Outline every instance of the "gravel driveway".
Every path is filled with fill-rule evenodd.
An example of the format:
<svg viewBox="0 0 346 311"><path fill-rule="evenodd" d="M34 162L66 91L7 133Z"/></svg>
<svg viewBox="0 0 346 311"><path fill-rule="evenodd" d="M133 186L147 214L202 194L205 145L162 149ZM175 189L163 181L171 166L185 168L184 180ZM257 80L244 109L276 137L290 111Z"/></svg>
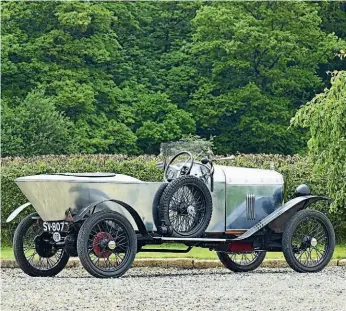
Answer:
<svg viewBox="0 0 346 311"><path fill-rule="evenodd" d="M2 269L2 294L1 310L41 310L165 310L254 310L258 311L279 310L329 310L346 310L346 267L330 267L317 274L298 274L289 269L259 269L254 272L242 274L234 274L225 269L182 270L155 268L134 268L130 270L120 279L100 279L92 278L82 269L67 269L55 278L34 278L26 276L18 269Z"/></svg>

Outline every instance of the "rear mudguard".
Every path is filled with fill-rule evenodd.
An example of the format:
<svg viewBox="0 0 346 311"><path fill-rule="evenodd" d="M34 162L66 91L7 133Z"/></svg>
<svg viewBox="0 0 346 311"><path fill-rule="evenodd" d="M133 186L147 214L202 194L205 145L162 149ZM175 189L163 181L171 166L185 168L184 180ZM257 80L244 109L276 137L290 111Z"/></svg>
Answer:
<svg viewBox="0 0 346 311"><path fill-rule="evenodd" d="M144 224L144 223L139 215L134 208L124 202L118 200L112 199L107 199L96 202L95 202L89 205L73 217L73 222L77 222L82 220L91 215L94 211L97 205L101 204L105 202L114 202L125 208L130 214L133 218L136 223L139 232L145 237L149 237L149 235Z"/></svg>
<svg viewBox="0 0 346 311"><path fill-rule="evenodd" d="M7 223L11 222L14 218L16 218L19 214L20 213L26 208L32 204L29 202L28 202L24 204L15 209L8 217L6 220Z"/></svg>
<svg viewBox="0 0 346 311"><path fill-rule="evenodd" d="M248 230L244 234L233 240L242 240L247 239L267 225L269 226L272 224L274 229L274 227L281 229L282 232L284 223L288 220L285 218L281 221L277 221L281 219L280 216L284 217L284 212L291 218L292 214L287 212L295 213L299 210L306 208L313 203L320 200L326 200L331 201L331 199L327 197L314 195L307 195L305 196L300 196L293 199L287 202L279 208L269 215L260 221L255 225ZM273 226L274 222L280 223Z"/></svg>

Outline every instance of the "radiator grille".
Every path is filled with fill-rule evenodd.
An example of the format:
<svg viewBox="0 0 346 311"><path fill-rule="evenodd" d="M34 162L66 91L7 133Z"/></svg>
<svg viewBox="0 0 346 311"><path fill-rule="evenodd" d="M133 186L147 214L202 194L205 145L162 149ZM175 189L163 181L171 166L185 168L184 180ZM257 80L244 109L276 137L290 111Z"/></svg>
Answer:
<svg viewBox="0 0 346 311"><path fill-rule="evenodd" d="M253 194L248 194L246 197L246 204L247 220L255 220L255 195Z"/></svg>

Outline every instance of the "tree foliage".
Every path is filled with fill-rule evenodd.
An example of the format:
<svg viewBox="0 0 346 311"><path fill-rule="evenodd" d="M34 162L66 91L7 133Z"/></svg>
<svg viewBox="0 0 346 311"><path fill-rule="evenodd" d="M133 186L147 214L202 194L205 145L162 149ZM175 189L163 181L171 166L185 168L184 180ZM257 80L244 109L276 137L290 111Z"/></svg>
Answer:
<svg viewBox="0 0 346 311"><path fill-rule="evenodd" d="M125 153L154 152L158 142L181 138L183 134L195 132L194 119L186 112L179 109L176 104L171 102L167 95L157 90L151 90L143 84L147 77L136 80L131 71L126 72L131 61L124 50L125 42L132 29L138 30L141 10L133 4L113 3L95 4L76 2L58 3L6 3L3 9L4 55L3 78L3 99L10 109L17 107L29 92L34 88L44 89L46 95L53 99L57 110L64 113L74 124L75 150L85 153ZM13 149L19 151L13 155L32 155L32 150ZM135 45L137 49L141 38L138 32ZM62 152L57 147L55 152ZM121 37L122 45L118 42Z"/></svg>
<svg viewBox="0 0 346 311"><path fill-rule="evenodd" d="M317 74L318 65L325 63L332 58L339 45L337 37L333 34L324 33L321 29L321 20L317 5L308 3L247 2L243 3L217 3L212 6L204 6L193 21L196 28L192 50L198 62L199 79L198 88L194 94L192 104L196 110L197 123L205 132L216 135L215 144L228 151L289 153L298 152L302 147L303 142L299 131L288 131L287 128L293 111L310 99L318 88L322 86L321 78Z"/></svg>
<svg viewBox="0 0 346 311"><path fill-rule="evenodd" d="M332 75L330 88L324 90L324 92L315 96L307 105L298 111L292 122L295 125L299 125L309 128L311 137L308 142L310 154L314 163L314 173L322 178L326 181L327 191L334 200L333 208L341 214L344 221L344 226L346 226L346 71L335 71Z"/></svg>
<svg viewBox="0 0 346 311"><path fill-rule="evenodd" d="M291 2L282 3L270 2L238 3L180 2L69 2L7 2L2 4L2 102L7 115L3 120L3 142L10 145L2 149L9 155L24 155L68 152L97 153L159 153L159 143L179 139L192 133L208 139L213 135L217 153L250 152L271 152L290 153L303 151L306 138L301 129L287 129L290 119L301 105L309 101L317 91L329 84L324 72L345 40L345 32L340 25L345 18L345 8L342 4ZM64 122L70 122L66 129L70 138L63 147L39 148L34 152L24 139L26 128L6 121L12 113L13 119L20 109L23 115L27 106L23 104L27 97L40 89L38 103L49 99ZM332 65L341 70L343 65L336 59ZM11 132L11 143L6 142Z"/></svg>

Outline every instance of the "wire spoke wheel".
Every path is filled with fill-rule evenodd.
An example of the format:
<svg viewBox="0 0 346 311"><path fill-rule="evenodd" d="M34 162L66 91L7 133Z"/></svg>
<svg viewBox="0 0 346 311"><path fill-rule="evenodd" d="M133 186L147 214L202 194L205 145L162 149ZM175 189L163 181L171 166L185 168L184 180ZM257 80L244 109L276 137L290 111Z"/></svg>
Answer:
<svg viewBox="0 0 346 311"><path fill-rule="evenodd" d="M88 252L90 259L98 269L109 271L118 269L121 264L126 261L126 259L129 255L129 238L125 228L119 222L112 219L105 219L94 225L89 235L88 244Z"/></svg>
<svg viewBox="0 0 346 311"><path fill-rule="evenodd" d="M194 176L182 176L169 183L164 190L160 200L159 209L160 222L171 229L170 234L177 237L198 237L202 235L208 227L212 214L212 200L210 192L205 183L200 179Z"/></svg>
<svg viewBox="0 0 346 311"><path fill-rule="evenodd" d="M29 227L27 232L23 238L23 247L24 255L28 262L31 266L41 270L49 270L57 265L60 261L64 253L63 249L57 249L51 244L52 234L47 232L44 232L40 221L36 221Z"/></svg>
<svg viewBox="0 0 346 311"><path fill-rule="evenodd" d="M295 257L297 261L306 266L312 267L318 265L325 257L327 253L327 249L329 244L327 231L325 227L321 221L317 219L313 218L305 218L297 227L296 231L293 233L291 246L293 247Z"/></svg>
<svg viewBox="0 0 346 311"><path fill-rule="evenodd" d="M77 242L77 249L79 257L83 266L91 275L102 278L109 277L119 277L129 269L137 252L137 239L134 231L128 220L122 215L116 212L99 212L92 215L84 222L79 232Z"/></svg>
<svg viewBox="0 0 346 311"><path fill-rule="evenodd" d="M32 214L23 219L23 220L19 225L14 236L14 251L15 257L19 265L25 273L34 276L53 276L60 272L64 268L68 261L69 257L63 249L56 246L52 238L52 234L43 231L42 221L38 219L36 214Z"/></svg>
<svg viewBox="0 0 346 311"><path fill-rule="evenodd" d="M204 196L200 189L195 186L191 185L187 185L180 188L174 193L171 199L169 206L169 220L172 226L174 231L180 232L182 234L189 232L193 230L198 230L198 228L203 222L204 217L206 213L206 204Z"/></svg>
<svg viewBox="0 0 346 311"><path fill-rule="evenodd" d="M314 210L306 209L295 214L288 223L283 234L282 243L283 252L287 262L296 272L317 272L322 270L328 263L332 257L335 246L335 235L332 225L327 217L321 212Z"/></svg>

